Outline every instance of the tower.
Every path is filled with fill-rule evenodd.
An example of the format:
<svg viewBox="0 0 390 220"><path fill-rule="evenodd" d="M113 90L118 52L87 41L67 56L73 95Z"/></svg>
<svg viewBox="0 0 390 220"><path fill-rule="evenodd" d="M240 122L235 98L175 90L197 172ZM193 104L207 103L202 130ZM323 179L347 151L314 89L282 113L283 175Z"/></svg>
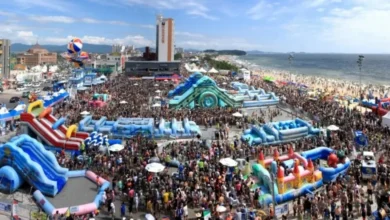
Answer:
<svg viewBox="0 0 390 220"><path fill-rule="evenodd" d="M299 161L296 159L295 158L294 165L293 174L295 178L294 184L295 188L300 188L302 184L300 172L299 167Z"/></svg>
<svg viewBox="0 0 390 220"><path fill-rule="evenodd" d="M174 60L174 20L171 18L163 18L162 15L158 15L156 19L156 30L157 28L156 35L156 53L158 57L158 61L165 62L169 62Z"/></svg>

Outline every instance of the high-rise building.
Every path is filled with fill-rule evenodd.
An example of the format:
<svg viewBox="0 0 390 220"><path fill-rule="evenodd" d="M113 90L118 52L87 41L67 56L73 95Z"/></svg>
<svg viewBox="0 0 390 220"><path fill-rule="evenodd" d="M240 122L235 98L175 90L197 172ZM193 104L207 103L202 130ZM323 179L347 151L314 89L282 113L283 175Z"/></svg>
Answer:
<svg viewBox="0 0 390 220"><path fill-rule="evenodd" d="M11 41L7 39L0 39L0 76L4 78L9 78L10 74L10 51Z"/></svg>
<svg viewBox="0 0 390 220"><path fill-rule="evenodd" d="M174 61L174 51L175 53L174 44L174 20L171 18L163 18L161 14L157 16L156 33L156 52L158 60L158 61L165 62Z"/></svg>

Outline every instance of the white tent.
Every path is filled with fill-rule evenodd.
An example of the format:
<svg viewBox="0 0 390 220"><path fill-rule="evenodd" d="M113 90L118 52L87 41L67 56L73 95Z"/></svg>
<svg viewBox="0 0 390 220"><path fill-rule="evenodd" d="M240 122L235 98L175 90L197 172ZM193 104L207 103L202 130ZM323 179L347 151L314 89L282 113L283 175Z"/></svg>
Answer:
<svg viewBox="0 0 390 220"><path fill-rule="evenodd" d="M382 117L382 126L384 127L388 126L386 127L390 127L390 110L387 114Z"/></svg>
<svg viewBox="0 0 390 220"><path fill-rule="evenodd" d="M211 68L208 72L209 73L218 73L218 72L215 68Z"/></svg>
<svg viewBox="0 0 390 220"><path fill-rule="evenodd" d="M198 71L201 73L206 73L207 72L203 67Z"/></svg>
<svg viewBox="0 0 390 220"><path fill-rule="evenodd" d="M190 64L190 68L192 69L197 68L197 65L195 63L191 63L193 64Z"/></svg>
<svg viewBox="0 0 390 220"><path fill-rule="evenodd" d="M191 69L190 72L199 72L199 69L195 67L196 68Z"/></svg>

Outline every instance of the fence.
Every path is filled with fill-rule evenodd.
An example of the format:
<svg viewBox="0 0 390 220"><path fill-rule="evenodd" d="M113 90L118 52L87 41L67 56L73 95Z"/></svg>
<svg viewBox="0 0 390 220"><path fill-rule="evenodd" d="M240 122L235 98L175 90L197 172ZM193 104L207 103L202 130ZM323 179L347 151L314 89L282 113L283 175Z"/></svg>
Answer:
<svg viewBox="0 0 390 220"><path fill-rule="evenodd" d="M2 199L4 200L0 200L0 219L13 219L11 215L17 215L20 220L27 220L31 219L38 220L47 220L48 216L37 207L33 205L20 204L16 204L14 210L13 207L13 201L11 200L6 200Z"/></svg>

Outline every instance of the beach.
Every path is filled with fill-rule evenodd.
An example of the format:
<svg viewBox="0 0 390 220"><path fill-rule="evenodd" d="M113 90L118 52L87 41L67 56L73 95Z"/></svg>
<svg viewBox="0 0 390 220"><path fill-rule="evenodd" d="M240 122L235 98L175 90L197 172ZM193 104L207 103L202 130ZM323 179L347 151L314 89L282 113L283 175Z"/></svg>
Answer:
<svg viewBox="0 0 390 220"><path fill-rule="evenodd" d="M383 98L388 90L389 86L385 85L378 85L362 83L351 81L347 81L343 79L332 78L328 78L323 76L309 75L305 75L297 73L292 73L288 71L284 70L279 70L267 68L257 65L241 59L239 56L234 56L224 55L222 56L218 56L216 60L226 61L233 64L250 70L252 74L252 78L258 77L262 79L265 76L272 76L276 82L292 82L301 84L306 86L312 91L316 90L323 93L328 93L333 96L341 99L356 98L360 98L360 94L364 94L364 99L370 91L374 97Z"/></svg>

